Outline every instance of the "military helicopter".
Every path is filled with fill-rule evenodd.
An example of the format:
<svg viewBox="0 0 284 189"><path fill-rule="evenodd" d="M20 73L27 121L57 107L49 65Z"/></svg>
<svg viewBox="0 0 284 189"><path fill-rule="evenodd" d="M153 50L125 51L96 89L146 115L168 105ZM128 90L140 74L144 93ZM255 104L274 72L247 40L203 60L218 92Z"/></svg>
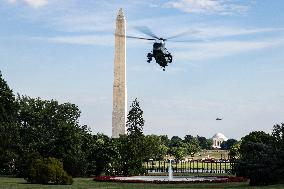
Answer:
<svg viewBox="0 0 284 189"><path fill-rule="evenodd" d="M224 118L221 118L217 117L216 120L219 121L223 119Z"/></svg>
<svg viewBox="0 0 284 189"><path fill-rule="evenodd" d="M146 61L149 63L151 62L154 57L157 63L160 65L163 70L164 71L165 71L165 67L169 65L168 64L172 63L173 58L171 54L172 53L169 53L165 46L165 41L168 41L174 38L181 37L179 36L185 35L188 33L193 33L197 31L191 31L193 30L188 31L166 38L159 37L152 32L148 27L136 27L136 29L145 34L153 38L148 38L131 36L127 35L126 37L129 38L146 40L155 41L153 44L153 49L150 54L149 52L147 55L148 60ZM184 42L182 41L172 41L175 42Z"/></svg>

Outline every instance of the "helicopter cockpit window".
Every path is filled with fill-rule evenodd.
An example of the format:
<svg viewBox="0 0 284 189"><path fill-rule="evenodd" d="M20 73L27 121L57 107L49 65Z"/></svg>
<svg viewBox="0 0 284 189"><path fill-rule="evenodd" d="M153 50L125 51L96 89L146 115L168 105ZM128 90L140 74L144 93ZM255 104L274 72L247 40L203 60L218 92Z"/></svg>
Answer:
<svg viewBox="0 0 284 189"><path fill-rule="evenodd" d="M158 49L162 47L162 43L154 43L153 46L155 49Z"/></svg>

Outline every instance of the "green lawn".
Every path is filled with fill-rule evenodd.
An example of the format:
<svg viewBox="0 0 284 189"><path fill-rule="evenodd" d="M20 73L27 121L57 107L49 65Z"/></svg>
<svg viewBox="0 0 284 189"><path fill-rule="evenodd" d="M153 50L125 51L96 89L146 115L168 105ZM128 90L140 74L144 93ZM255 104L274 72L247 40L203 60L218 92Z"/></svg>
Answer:
<svg viewBox="0 0 284 189"><path fill-rule="evenodd" d="M170 184L163 184L159 185L155 184L147 184L113 183L108 183L96 182L89 178L75 178L73 185L59 186L61 185L48 185L28 184L23 178L16 178L0 177L0 189L39 189L43 188L60 189L141 189L146 188L144 189L171 188L192 188L190 189L199 188L230 188L235 189L239 188L246 189L253 189L262 188L260 189L269 188L284 188L284 184L280 185L274 185L267 187L252 187L248 186L248 183L240 183L218 184L174 184L176 185Z"/></svg>

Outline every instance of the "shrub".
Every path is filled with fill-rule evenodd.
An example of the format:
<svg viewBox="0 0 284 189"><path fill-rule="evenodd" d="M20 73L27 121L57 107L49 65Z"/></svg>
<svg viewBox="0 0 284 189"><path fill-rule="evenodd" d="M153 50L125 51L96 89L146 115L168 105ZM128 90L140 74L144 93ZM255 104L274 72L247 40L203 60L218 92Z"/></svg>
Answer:
<svg viewBox="0 0 284 189"><path fill-rule="evenodd" d="M50 158L37 159L32 162L30 169L29 169L27 178L25 178L27 181L32 183L47 184L51 183L54 184L60 184L64 185L73 183L73 180L71 176L69 176L63 168L63 163L58 160L59 159L48 157Z"/></svg>

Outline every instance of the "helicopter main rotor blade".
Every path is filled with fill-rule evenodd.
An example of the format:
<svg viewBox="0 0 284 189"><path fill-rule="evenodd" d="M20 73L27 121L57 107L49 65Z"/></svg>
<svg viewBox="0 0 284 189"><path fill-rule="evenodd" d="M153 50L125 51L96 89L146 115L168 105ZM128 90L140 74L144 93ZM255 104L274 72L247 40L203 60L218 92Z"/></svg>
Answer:
<svg viewBox="0 0 284 189"><path fill-rule="evenodd" d="M148 38L138 37L126 35L122 35L116 34L117 36L131 38L136 39L149 40L157 40L153 38Z"/></svg>
<svg viewBox="0 0 284 189"><path fill-rule="evenodd" d="M130 38L137 39L150 40L155 40L157 39L150 38L146 38L140 37L128 36L128 35L125 37Z"/></svg>
<svg viewBox="0 0 284 189"><path fill-rule="evenodd" d="M173 36L171 36L165 39L165 40L172 39L184 36L189 34L193 34L198 33L200 32L196 30L187 30L189 31L185 31L181 33L177 34Z"/></svg>
<svg viewBox="0 0 284 189"><path fill-rule="evenodd" d="M188 40L168 40L168 42L179 42L183 43L190 42L210 42L208 40L196 39L190 39Z"/></svg>
<svg viewBox="0 0 284 189"><path fill-rule="evenodd" d="M147 35L157 39L161 39L151 31L148 27L144 26L139 26L141 27L135 27L137 30Z"/></svg>

